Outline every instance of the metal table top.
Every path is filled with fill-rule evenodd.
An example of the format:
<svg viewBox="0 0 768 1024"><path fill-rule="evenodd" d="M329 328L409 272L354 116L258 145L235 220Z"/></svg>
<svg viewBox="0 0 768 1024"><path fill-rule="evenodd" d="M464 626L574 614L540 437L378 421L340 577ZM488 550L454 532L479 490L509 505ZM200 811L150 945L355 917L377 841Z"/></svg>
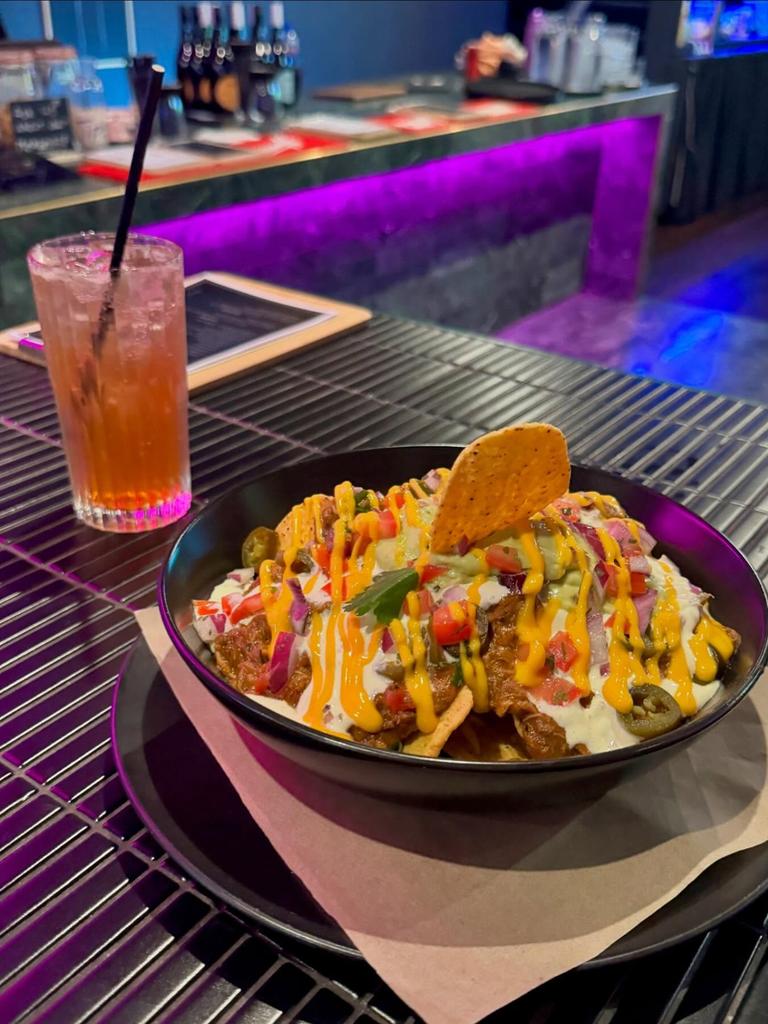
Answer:
<svg viewBox="0 0 768 1024"><path fill-rule="evenodd" d="M0 1021L231 1022L334 1024L413 1021L408 1009L367 966L263 934L225 909L183 876L142 827L117 780L107 720L118 667L138 632L131 611L152 602L158 566L177 529L121 537L91 531L73 518L55 410L44 370L0 356L0 852ZM768 570L768 408L636 377L432 326L381 317L341 338L209 389L193 398L191 413L193 484L197 506L235 483L323 452L407 442L459 443L515 420L546 420L561 426L569 440L572 458L621 472L687 503L738 544L765 578ZM596 1024L748 1024L766 1019L768 902L765 896L724 926L671 950L628 965L568 974L538 989L488 1022Z"/></svg>

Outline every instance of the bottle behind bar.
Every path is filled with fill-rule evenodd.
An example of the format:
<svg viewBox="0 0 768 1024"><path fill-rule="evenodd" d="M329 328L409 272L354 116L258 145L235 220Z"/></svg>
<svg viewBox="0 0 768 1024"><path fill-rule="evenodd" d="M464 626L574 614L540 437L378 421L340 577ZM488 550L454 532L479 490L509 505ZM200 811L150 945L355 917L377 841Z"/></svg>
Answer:
<svg viewBox="0 0 768 1024"><path fill-rule="evenodd" d="M245 7L243 0L231 0L229 8L229 42L239 41L245 39L246 20Z"/></svg>
<svg viewBox="0 0 768 1024"><path fill-rule="evenodd" d="M201 85L203 81L205 61L205 34L210 28L211 9L209 3L198 3L192 12L193 21L192 32L192 53L187 72L187 84L183 91L186 110L200 110L203 106L203 100L201 94Z"/></svg>
<svg viewBox="0 0 768 1024"><path fill-rule="evenodd" d="M275 68L275 75L270 91L278 102L288 108L297 102L299 90L298 68L299 44L298 33L285 25L283 2L272 2L270 6L270 41L271 47L270 62Z"/></svg>
<svg viewBox="0 0 768 1024"><path fill-rule="evenodd" d="M185 103L191 102L192 96L187 94L192 87L188 80L189 68L193 54L192 31L193 23L191 13L185 4L179 7L180 17L180 41L176 64L177 80L182 90L182 97Z"/></svg>
<svg viewBox="0 0 768 1024"><path fill-rule="evenodd" d="M213 94L213 108L216 113L228 118L236 113L240 106L239 83L231 44L232 40L239 40L241 30L244 28L245 16L242 3L236 1L230 5L229 13L230 17L228 30L222 30L215 53L212 72Z"/></svg>
<svg viewBox="0 0 768 1024"><path fill-rule="evenodd" d="M275 2L271 2L269 9L270 31L270 50L269 63L278 63L282 52L282 46L284 31L284 8L282 0L275 0Z"/></svg>
<svg viewBox="0 0 768 1024"><path fill-rule="evenodd" d="M262 17L261 7L258 5L254 5L252 9L251 20L251 29L250 40L255 56L256 47L259 41Z"/></svg>

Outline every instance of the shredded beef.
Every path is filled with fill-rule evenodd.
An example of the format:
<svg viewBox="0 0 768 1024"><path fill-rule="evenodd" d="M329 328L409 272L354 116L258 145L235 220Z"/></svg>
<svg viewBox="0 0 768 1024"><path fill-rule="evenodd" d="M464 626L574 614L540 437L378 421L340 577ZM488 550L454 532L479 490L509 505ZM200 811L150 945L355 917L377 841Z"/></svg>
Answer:
<svg viewBox="0 0 768 1024"><path fill-rule="evenodd" d="M401 745L402 741L401 735L397 729L391 729L376 733L369 733L356 726L352 726L349 731L351 738L360 743L379 749L399 749Z"/></svg>
<svg viewBox="0 0 768 1024"><path fill-rule="evenodd" d="M286 702L292 707L296 707L303 693L312 680L311 661L305 652L300 658L293 672L284 687L275 695Z"/></svg>
<svg viewBox="0 0 768 1024"><path fill-rule="evenodd" d="M453 682L454 666L446 664L446 665L429 668L429 674L433 696L435 713L440 715L452 704L458 693L458 688Z"/></svg>
<svg viewBox="0 0 768 1024"><path fill-rule="evenodd" d="M394 682L383 692L374 696L374 704L382 717L382 730L377 733L368 733L353 726L349 733L357 740L376 747L389 748L406 739L418 731L415 707L403 682ZM428 668L433 696L435 713L440 716L453 702L458 692L457 688L452 682L453 668L449 665ZM390 695L394 692L401 692L400 707L393 711L384 694Z"/></svg>
<svg viewBox="0 0 768 1024"><path fill-rule="evenodd" d="M502 599L495 607L487 612L487 618L491 625L492 637L497 643L509 647L516 645L516 623L518 614L523 601L522 595L510 594Z"/></svg>
<svg viewBox="0 0 768 1024"><path fill-rule="evenodd" d="M532 759L554 759L568 756L570 752L565 732L551 717L541 712L529 701L529 708L514 711L515 726L524 746L527 755Z"/></svg>
<svg viewBox="0 0 768 1024"><path fill-rule="evenodd" d="M324 529L331 527L339 517L335 502L333 498L325 495L321 500L320 505L320 517L321 523Z"/></svg>
<svg viewBox="0 0 768 1024"><path fill-rule="evenodd" d="M565 732L551 717L540 711L531 700L525 688L515 682L515 669L518 643L516 629L516 621L522 601L520 595L510 595L502 600L488 615L492 633L490 643L484 659L488 681L491 708L500 716L510 714L514 717L515 727L528 757L532 759L547 759L564 757L570 753Z"/></svg>
<svg viewBox="0 0 768 1024"><path fill-rule="evenodd" d="M227 680L240 691L247 692L253 689L263 664L267 661L270 638L270 629L265 615L256 615L247 623L236 625L233 629L217 638L212 645L217 666Z"/></svg>
<svg viewBox="0 0 768 1024"><path fill-rule="evenodd" d="M484 660L489 689L489 698L491 707L498 715L502 715L513 709L513 705L523 691L515 681L515 668L517 657L517 644L516 619L523 599L518 595L507 596L493 609L487 614L491 627L491 639Z"/></svg>
<svg viewBox="0 0 768 1024"><path fill-rule="evenodd" d="M374 703L382 718L382 733L395 732L399 739L405 738L417 730L415 709L412 701L408 695L404 684L393 683L387 690L374 696ZM402 707L395 711L391 709L386 700L385 693L402 689L404 695ZM363 735L372 735L367 732Z"/></svg>

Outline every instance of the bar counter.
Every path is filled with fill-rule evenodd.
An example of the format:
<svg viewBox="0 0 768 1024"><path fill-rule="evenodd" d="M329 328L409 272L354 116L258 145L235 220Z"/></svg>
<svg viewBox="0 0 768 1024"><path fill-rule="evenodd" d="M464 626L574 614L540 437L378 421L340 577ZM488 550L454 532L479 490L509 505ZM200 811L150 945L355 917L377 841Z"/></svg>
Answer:
<svg viewBox="0 0 768 1024"><path fill-rule="evenodd" d="M139 195L134 224L184 245L186 273L224 269L388 311L493 332L518 317L586 287L601 294L630 297L640 285L665 133L673 112L676 87L655 86L535 108L507 119L367 143L340 141L338 147L312 150L237 171L220 170L173 183L145 182ZM114 230L122 186L91 177L0 196L0 250L4 254L0 288L0 326L7 327L35 316L24 258L31 243L80 230ZM408 99L434 109L448 100L411 94ZM381 110L374 103L354 106L364 116ZM347 106L332 109L347 115Z"/></svg>
<svg viewBox="0 0 768 1024"><path fill-rule="evenodd" d="M366 964L308 946L242 918L186 876L137 817L118 776L110 742L110 709L116 677L139 631L132 612L153 602L159 566L181 524L151 534L108 535L84 527L73 516L55 408L44 369L0 356L0 463L13 469L0 485L0 845L6 856L0 876L4 913L0 921L0 1019L73 1024L279 1021L290 1024L414 1024L414 1016ZM739 545L763 578L768 575L768 513L761 473L768 460L768 408L599 368L474 335L378 316L352 333L195 394L190 413L193 488L196 509L238 483L326 452L408 443L463 443L516 419L549 420L566 431L573 460L595 464L658 488L707 518ZM566 973L486 1021L673 1024L764 1021L768 895L742 907L734 918L651 957ZM189 780L189 765L180 761L178 771ZM221 823L222 852L230 839Z"/></svg>

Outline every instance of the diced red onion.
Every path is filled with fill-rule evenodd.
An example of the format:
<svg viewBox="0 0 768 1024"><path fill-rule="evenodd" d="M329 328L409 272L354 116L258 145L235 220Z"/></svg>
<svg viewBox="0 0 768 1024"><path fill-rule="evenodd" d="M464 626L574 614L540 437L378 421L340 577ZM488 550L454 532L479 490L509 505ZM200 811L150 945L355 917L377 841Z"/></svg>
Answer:
<svg viewBox="0 0 768 1024"><path fill-rule="evenodd" d="M594 527L582 522L576 522L570 524L573 529L582 535L591 547L599 559L603 560L606 557L603 545Z"/></svg>
<svg viewBox="0 0 768 1024"><path fill-rule="evenodd" d="M290 609L290 616L292 625L295 633L301 635L305 634L310 612L309 606L305 598L298 580L292 578L287 580L287 584L291 590L293 595L293 599Z"/></svg>
<svg viewBox="0 0 768 1024"><path fill-rule="evenodd" d="M434 469L432 469L423 478L424 482L430 489L433 492L437 491L441 482L440 474Z"/></svg>
<svg viewBox="0 0 768 1024"><path fill-rule="evenodd" d="M628 559L628 565L630 572L637 573L648 576L651 571L649 562L644 555L636 555L631 555Z"/></svg>
<svg viewBox="0 0 768 1024"><path fill-rule="evenodd" d="M597 592L600 601L602 604L609 577L604 561L600 561L596 563L593 575L593 583Z"/></svg>
<svg viewBox="0 0 768 1024"><path fill-rule="evenodd" d="M606 532L616 540L622 550L627 543L635 540L625 522L619 519L606 519L604 526Z"/></svg>
<svg viewBox="0 0 768 1024"><path fill-rule="evenodd" d="M254 568L243 568L241 569L235 570L227 574L227 578L241 584L252 581L254 574Z"/></svg>
<svg viewBox="0 0 768 1024"><path fill-rule="evenodd" d="M647 630L656 601L657 597L657 591L649 587L644 594L633 597L633 601L637 612L639 633L643 635Z"/></svg>
<svg viewBox="0 0 768 1024"><path fill-rule="evenodd" d="M391 633L389 629L385 628L382 634L381 643L381 648L384 653L388 653L394 646L394 641Z"/></svg>
<svg viewBox="0 0 768 1024"><path fill-rule="evenodd" d="M637 540L625 522L619 519L611 519L606 521L605 529L618 543L623 556L630 560L630 571L640 572L646 575L650 574L650 568L642 552L645 550L639 528L640 541ZM640 559L636 564L641 567L634 568L631 563L634 558ZM646 537L652 541L652 537L646 531Z"/></svg>
<svg viewBox="0 0 768 1024"><path fill-rule="evenodd" d="M502 573L497 577L500 584L508 589L512 593L517 594L522 593L522 588L526 578L526 573L522 572L518 573Z"/></svg>
<svg viewBox="0 0 768 1024"><path fill-rule="evenodd" d="M269 672L269 691L278 693L287 683L295 668L298 655L298 646L296 634L281 631L277 635Z"/></svg>
<svg viewBox="0 0 768 1024"><path fill-rule="evenodd" d="M217 634L220 634L224 632L227 622L227 617L222 611L209 617L211 623L215 629Z"/></svg>
<svg viewBox="0 0 768 1024"><path fill-rule="evenodd" d="M656 545L656 540L643 526L639 526L638 530L641 546L645 554L650 554Z"/></svg>
<svg viewBox="0 0 768 1024"><path fill-rule="evenodd" d="M466 599L467 595L466 589L460 585L455 585L446 589L441 596L441 601L446 602L461 601Z"/></svg>
<svg viewBox="0 0 768 1024"><path fill-rule="evenodd" d="M465 555L469 551L470 547L470 543L468 538L464 534L457 543L456 546L457 553L461 556Z"/></svg>
<svg viewBox="0 0 768 1024"><path fill-rule="evenodd" d="M590 644L590 664L602 666L608 663L608 647L605 634L602 616L600 612L594 609L587 612L586 621Z"/></svg>
<svg viewBox="0 0 768 1024"><path fill-rule="evenodd" d="M610 671L610 666L607 662L600 666L600 674L602 678L608 675Z"/></svg>

